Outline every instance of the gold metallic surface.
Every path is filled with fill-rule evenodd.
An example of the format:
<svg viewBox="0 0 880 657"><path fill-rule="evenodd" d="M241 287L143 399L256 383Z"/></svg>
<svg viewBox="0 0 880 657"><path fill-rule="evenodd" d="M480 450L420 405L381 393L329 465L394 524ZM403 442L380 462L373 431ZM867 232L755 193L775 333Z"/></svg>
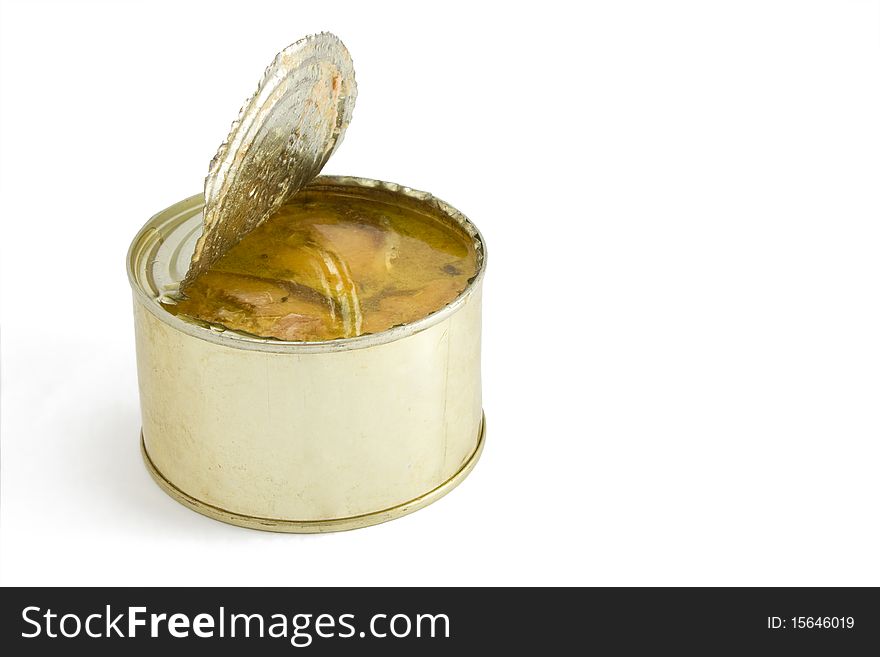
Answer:
<svg viewBox="0 0 880 657"><path fill-rule="evenodd" d="M196 245L189 270L181 284L182 289L246 234L262 223L305 184L314 178L340 143L353 112L357 91L351 57L342 42L332 34L323 33L301 39L279 53L266 70L256 92L244 105L228 136L213 159L205 183L205 203L204 230Z"/></svg>
<svg viewBox="0 0 880 657"><path fill-rule="evenodd" d="M166 312L158 301L190 255L202 204L197 196L177 204L151 219L131 244L128 266L133 294L144 447L163 487L190 507L219 519L276 531L328 531L372 524L407 513L438 498L470 470L480 449L482 430L480 367L481 298L485 253L480 233L462 214L428 194L377 181L337 177L318 177L309 188L341 190L429 208L466 229L479 253L479 272L456 300L426 318L376 334L322 342L285 342L212 329Z"/></svg>
<svg viewBox="0 0 880 657"><path fill-rule="evenodd" d="M210 518L234 525L257 530L291 533L325 533L352 530L390 521L418 510L438 500L450 492L462 482L473 469L481 456L485 440L485 417L483 417L477 445L474 451L459 471L436 488L421 496L401 505L379 511L351 517L326 520L307 521L287 520L240 515L227 510L206 504L183 492L161 474L153 463L147 451L141 433L141 452L146 467L150 475L162 490L179 503Z"/></svg>

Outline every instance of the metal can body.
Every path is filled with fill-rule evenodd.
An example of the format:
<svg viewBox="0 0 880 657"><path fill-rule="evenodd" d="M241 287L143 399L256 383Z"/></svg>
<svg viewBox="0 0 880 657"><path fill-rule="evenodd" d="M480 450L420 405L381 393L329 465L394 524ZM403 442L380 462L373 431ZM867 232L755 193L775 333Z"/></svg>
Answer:
<svg viewBox="0 0 880 657"><path fill-rule="evenodd" d="M197 224L200 198L189 199L154 217L133 242L128 264L133 290L144 458L156 481L180 502L217 519L254 528L298 532L333 531L380 523L424 506L445 493L467 475L479 456L484 434L480 384L480 341L482 274L485 264L482 240L475 228L459 213L428 195L381 182L322 176L311 184L333 193L381 195L438 212L467 229L479 246L478 274L455 302L422 320L378 334L325 342L295 343L248 338L215 331L170 314L159 305L161 278L155 271L165 269L170 280L179 274Z"/></svg>

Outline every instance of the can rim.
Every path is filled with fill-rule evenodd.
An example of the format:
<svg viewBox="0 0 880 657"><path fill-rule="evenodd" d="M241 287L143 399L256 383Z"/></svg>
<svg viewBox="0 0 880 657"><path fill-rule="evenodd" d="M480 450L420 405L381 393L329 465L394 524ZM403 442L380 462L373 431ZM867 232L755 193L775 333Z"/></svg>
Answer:
<svg viewBox="0 0 880 657"><path fill-rule="evenodd" d="M157 485L173 499L188 508L215 520L250 529L289 533L323 533L353 530L387 522L407 515L423 508L440 499L457 487L473 470L481 456L485 445L486 419L483 412L475 447L456 473L432 489L410 500L391 507L352 516L305 520L253 516L228 510L205 502L181 490L159 470L148 453L142 431L140 441L141 454L146 468Z"/></svg>
<svg viewBox="0 0 880 657"><path fill-rule="evenodd" d="M320 175L303 188L354 187L364 189L380 189L395 195L403 195L454 221L473 238L477 253L477 272L460 294L450 303L428 315L413 322L396 326L381 332L354 337L320 341L287 341L248 335L231 330L218 332L170 312L161 307L157 299L149 295L139 281L135 272L135 260L143 250L142 243L150 232L158 233L156 225L167 219L169 213L181 214L205 203L203 195L197 194L176 203L155 214L138 232L132 241L127 253L126 266L129 282L136 300L161 321L192 337L235 349L258 351L266 353L287 353L291 354L339 352L370 347L393 342L425 330L445 320L466 303L479 287L485 272L487 255L484 239L477 227L460 211L429 193L394 183L352 176Z"/></svg>

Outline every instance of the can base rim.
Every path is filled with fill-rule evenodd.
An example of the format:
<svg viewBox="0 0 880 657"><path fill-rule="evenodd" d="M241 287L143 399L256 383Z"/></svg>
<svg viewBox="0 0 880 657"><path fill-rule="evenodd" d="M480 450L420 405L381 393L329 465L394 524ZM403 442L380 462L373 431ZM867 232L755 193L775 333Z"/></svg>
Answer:
<svg viewBox="0 0 880 657"><path fill-rule="evenodd" d="M141 452L146 469L159 487L173 499L194 511L221 522L256 530L289 533L325 533L352 530L382 523L401 517L425 507L443 497L463 481L473 469L481 456L485 440L486 422L484 413L482 417L477 443L472 453L460 469L451 477L432 490L407 502L382 510L354 516L321 520L290 520L251 516L237 513L204 502L182 491L158 470L147 452L142 431L140 437Z"/></svg>

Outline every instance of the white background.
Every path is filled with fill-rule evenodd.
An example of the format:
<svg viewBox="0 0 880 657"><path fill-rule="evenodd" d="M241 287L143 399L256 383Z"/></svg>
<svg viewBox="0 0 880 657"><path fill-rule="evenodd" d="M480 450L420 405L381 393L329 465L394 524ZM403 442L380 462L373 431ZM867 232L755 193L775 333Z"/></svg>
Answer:
<svg viewBox="0 0 880 657"><path fill-rule="evenodd" d="M382 2L4 2L0 11L0 215L2 223L2 467L0 475L0 575L4 584L387 585L880 584L880 304L880 4L868 1L590 2L389 4ZM484 459L464 485L433 506L392 523L348 533L319 536L274 535L222 525L185 509L156 488L141 465L131 304L123 257L133 235L152 214L200 189L209 160L273 54L297 38L323 29L338 33L353 54L360 89L353 124L325 172L375 177L432 191L467 213L486 234L490 255L484 301L484 394L489 430Z"/></svg>

